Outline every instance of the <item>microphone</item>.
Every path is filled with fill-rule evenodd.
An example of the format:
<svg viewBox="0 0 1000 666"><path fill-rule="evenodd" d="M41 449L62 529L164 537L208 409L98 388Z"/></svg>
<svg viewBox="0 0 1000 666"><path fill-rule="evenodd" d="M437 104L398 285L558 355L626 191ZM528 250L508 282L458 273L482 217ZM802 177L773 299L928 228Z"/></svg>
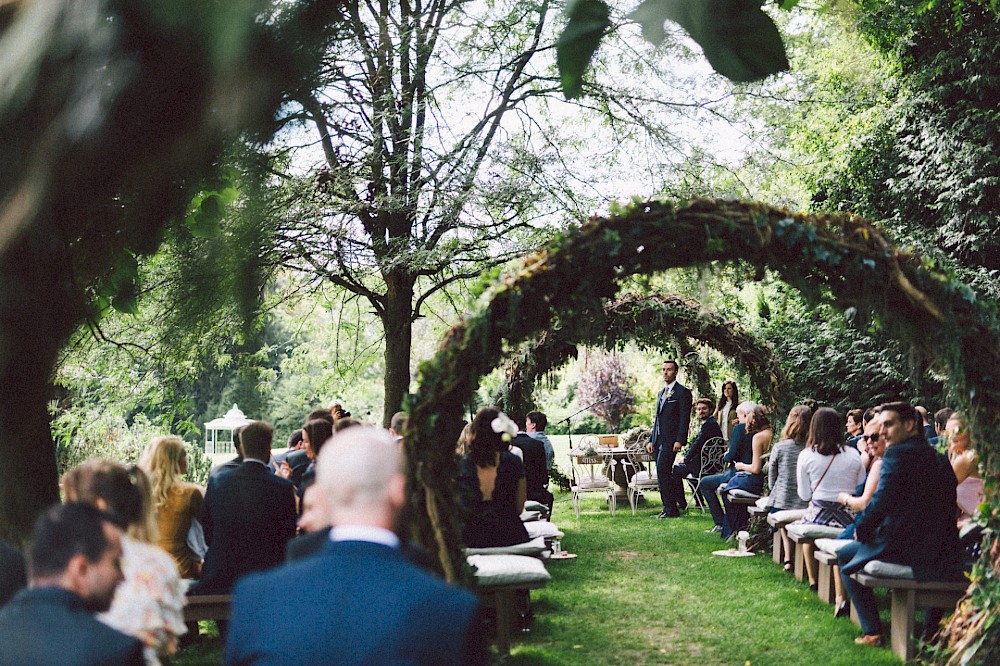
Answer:
<svg viewBox="0 0 1000 666"><path fill-rule="evenodd" d="M606 402L610 401L612 397L612 393L608 392L604 398L602 398L602 402Z"/></svg>

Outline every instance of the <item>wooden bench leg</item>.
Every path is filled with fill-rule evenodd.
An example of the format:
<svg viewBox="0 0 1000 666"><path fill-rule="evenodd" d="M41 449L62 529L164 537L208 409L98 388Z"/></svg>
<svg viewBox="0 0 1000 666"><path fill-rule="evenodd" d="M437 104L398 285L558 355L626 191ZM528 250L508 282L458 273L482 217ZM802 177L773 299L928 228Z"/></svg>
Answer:
<svg viewBox="0 0 1000 666"><path fill-rule="evenodd" d="M892 589L891 594L890 646L894 654L905 662L911 661L915 652L914 630L916 606L916 590Z"/></svg>
<svg viewBox="0 0 1000 666"><path fill-rule="evenodd" d="M782 565L784 561L784 551L782 534L784 528L779 528L773 532L772 559L777 564Z"/></svg>
<svg viewBox="0 0 1000 666"><path fill-rule="evenodd" d="M824 562L817 560L817 564L818 568L817 573L818 595L823 602L831 604L834 603L835 595L834 581L833 576L836 575L836 568Z"/></svg>
<svg viewBox="0 0 1000 666"><path fill-rule="evenodd" d="M795 542L794 551L794 570L795 578L800 581L805 580L807 576L805 565L803 542Z"/></svg>
<svg viewBox="0 0 1000 666"><path fill-rule="evenodd" d="M502 590L495 593L496 629L496 636L498 651L500 655L505 657L510 654L510 641L514 596L515 592L510 590Z"/></svg>

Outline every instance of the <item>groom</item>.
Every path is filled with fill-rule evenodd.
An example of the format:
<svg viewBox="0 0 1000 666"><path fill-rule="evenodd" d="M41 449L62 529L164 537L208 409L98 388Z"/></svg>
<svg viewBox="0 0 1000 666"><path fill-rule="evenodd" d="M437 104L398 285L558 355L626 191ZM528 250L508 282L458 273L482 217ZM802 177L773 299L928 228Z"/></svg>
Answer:
<svg viewBox="0 0 1000 666"><path fill-rule="evenodd" d="M659 519L679 516L676 505L670 498L670 479L675 455L687 441L692 405L692 394L690 390L676 381L679 368L677 361L669 360L663 363L662 374L665 385L658 394L648 451L656 456L657 477L663 510L655 517Z"/></svg>

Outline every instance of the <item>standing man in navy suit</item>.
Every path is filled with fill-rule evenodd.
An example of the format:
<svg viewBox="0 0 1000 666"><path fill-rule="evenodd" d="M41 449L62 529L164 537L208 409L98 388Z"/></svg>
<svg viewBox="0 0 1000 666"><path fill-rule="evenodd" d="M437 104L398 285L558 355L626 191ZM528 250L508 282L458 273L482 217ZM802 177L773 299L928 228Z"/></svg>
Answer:
<svg viewBox="0 0 1000 666"><path fill-rule="evenodd" d="M679 368L677 361L669 360L663 363L662 374L665 385L658 394L648 451L656 456L656 470L663 510L655 517L659 519L679 516L676 504L671 500L670 479L675 456L687 441L691 415L692 401L692 392L676 381Z"/></svg>
<svg viewBox="0 0 1000 666"><path fill-rule="evenodd" d="M412 563L400 549L400 540L395 531L408 497L400 447L385 430L358 426L339 431L323 448L318 459L316 486L325 494L332 528L326 541L316 552L282 568L248 577L236 586L231 621L223 657L225 665L356 666L375 664L421 666L477 666L486 662L486 651L476 618L477 600L470 592L451 586Z"/></svg>

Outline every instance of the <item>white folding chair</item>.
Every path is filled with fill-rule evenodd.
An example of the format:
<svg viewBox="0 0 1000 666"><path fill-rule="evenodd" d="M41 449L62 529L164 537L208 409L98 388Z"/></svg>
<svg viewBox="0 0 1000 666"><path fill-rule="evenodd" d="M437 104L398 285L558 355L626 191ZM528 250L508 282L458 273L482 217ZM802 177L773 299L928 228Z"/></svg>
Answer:
<svg viewBox="0 0 1000 666"><path fill-rule="evenodd" d="M586 494L602 494L608 503L613 516L616 503L613 476L609 477L603 473L606 462L604 456L597 454L576 454L570 453L570 462L572 478L571 493L571 499L577 519L580 517L579 498Z"/></svg>

